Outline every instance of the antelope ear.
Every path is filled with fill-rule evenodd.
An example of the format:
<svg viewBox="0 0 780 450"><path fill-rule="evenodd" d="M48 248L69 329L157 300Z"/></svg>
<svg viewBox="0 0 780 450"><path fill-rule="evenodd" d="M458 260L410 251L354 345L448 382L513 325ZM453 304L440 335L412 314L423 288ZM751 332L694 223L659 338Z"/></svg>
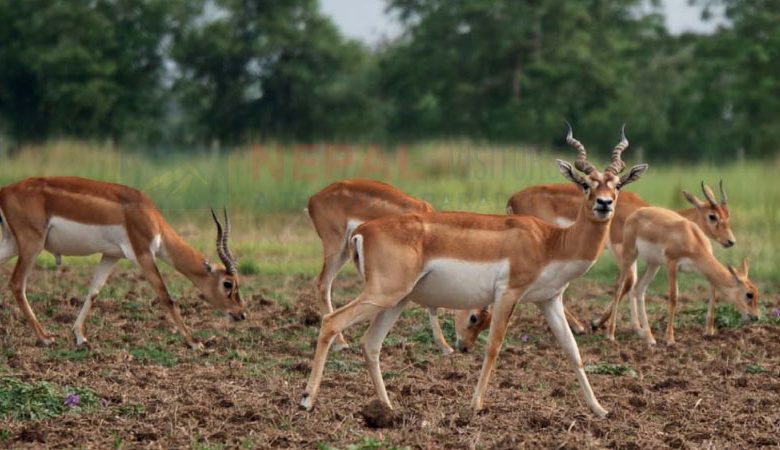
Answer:
<svg viewBox="0 0 780 450"><path fill-rule="evenodd" d="M560 173L566 178L570 181L576 184L581 188L586 183L583 177L578 174L569 162L558 159L557 158L556 162L558 166Z"/></svg>
<svg viewBox="0 0 780 450"><path fill-rule="evenodd" d="M214 272L214 268L208 260L204 260L203 265L204 263L204 267L207 272L208 273L212 273Z"/></svg>
<svg viewBox="0 0 780 450"><path fill-rule="evenodd" d="M632 167L627 174L623 175L620 179L618 186L620 188L628 184L638 180L648 169L648 164L641 164Z"/></svg>
<svg viewBox="0 0 780 450"><path fill-rule="evenodd" d="M741 279L735 268L730 264L728 264L727 268L739 286L743 284Z"/></svg>
<svg viewBox="0 0 780 450"><path fill-rule="evenodd" d="M744 257L742 261L741 275L744 277L748 276L749 269L749 265L748 258Z"/></svg>
<svg viewBox="0 0 780 450"><path fill-rule="evenodd" d="M685 190L682 191L682 192L687 201L695 207L698 208L702 208L705 204L699 200L696 196Z"/></svg>

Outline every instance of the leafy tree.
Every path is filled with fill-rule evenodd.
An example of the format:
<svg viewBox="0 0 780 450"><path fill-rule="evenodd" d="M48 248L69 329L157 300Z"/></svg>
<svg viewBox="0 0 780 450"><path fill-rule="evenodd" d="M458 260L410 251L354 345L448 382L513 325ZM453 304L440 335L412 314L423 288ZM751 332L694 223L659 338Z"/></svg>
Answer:
<svg viewBox="0 0 780 450"><path fill-rule="evenodd" d="M374 130L379 119L371 110L369 67L371 63L367 50L355 42L345 41L330 21L319 14L317 1L312 0L272 1L220 0L206 5L214 10L209 14L204 14L200 23L185 30L176 37L172 54L182 73L175 86L195 131L187 139L202 138L236 142L247 138L268 136L306 140L318 137L357 136L367 129Z"/></svg>
<svg viewBox="0 0 780 450"><path fill-rule="evenodd" d="M22 1L0 0L0 86L0 116L7 133L19 139L37 139L60 135L83 137L120 137L128 133L147 134L161 108L161 92L162 58L160 43L166 27L166 8L169 3L164 0L77 0L63 1L29 0Z"/></svg>
<svg viewBox="0 0 780 450"><path fill-rule="evenodd" d="M614 142L616 129L633 111L621 99L634 83L643 46L665 33L658 14L638 14L637 9L643 2L634 0L569 2L564 0L525 2L490 0L388 0L388 7L406 25L406 35L382 59L383 92L395 101L390 131L413 136L424 135L432 131L439 134L463 134L488 138L544 142L559 134L563 117L575 121L586 138L590 129L609 129L609 134L592 136L601 142Z"/></svg>

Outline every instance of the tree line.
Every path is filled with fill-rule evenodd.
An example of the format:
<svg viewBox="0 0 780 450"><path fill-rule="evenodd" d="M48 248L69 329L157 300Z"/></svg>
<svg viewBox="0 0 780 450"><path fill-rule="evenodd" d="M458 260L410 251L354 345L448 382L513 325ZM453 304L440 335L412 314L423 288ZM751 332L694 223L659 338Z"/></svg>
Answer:
<svg viewBox="0 0 780 450"><path fill-rule="evenodd" d="M564 118L573 122L582 141L607 145L616 139L619 124L627 121L630 139L640 143L650 157L711 158L741 153L757 157L775 154L780 147L780 78L776 74L780 51L780 7L775 0L691 0L704 11L721 10L727 22L712 34L669 34L658 0L583 0L386 0L386 11L402 23L403 35L372 48L343 36L314 0L0 0L0 135L19 143L63 137L110 140L153 145L238 144L256 140L330 141L391 141L454 137L548 146L559 142Z"/></svg>

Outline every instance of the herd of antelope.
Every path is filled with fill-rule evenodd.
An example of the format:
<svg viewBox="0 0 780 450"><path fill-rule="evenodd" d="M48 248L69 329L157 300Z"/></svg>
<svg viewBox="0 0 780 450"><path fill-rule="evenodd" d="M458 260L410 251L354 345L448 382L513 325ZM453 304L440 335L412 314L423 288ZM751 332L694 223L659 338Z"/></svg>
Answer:
<svg viewBox="0 0 780 450"><path fill-rule="evenodd" d="M730 228L728 201L721 181L719 198L702 182L703 201L687 191L682 192L693 208L675 211L650 205L623 187L640 179L649 166L641 163L627 170L621 156L629 144L623 132L603 172L588 162L586 148L574 137L570 125L565 141L578 152L574 164L556 160L560 173L571 183L533 186L510 197L505 215L434 211L431 205L386 184L368 180L342 180L311 196L306 210L323 244L324 266L316 279L322 322L310 375L300 403L307 411L314 407L329 349L349 346L341 332L357 322L371 322L361 341L366 366L380 401L391 407L378 362L383 340L410 301L428 308L434 340L446 355L453 351L442 333L437 314L440 307L455 311L456 347L464 352L473 347L480 331L490 328L485 356L471 408L479 411L516 303L536 303L572 366L588 406L600 418L607 414L591 389L573 333L586 328L563 306L563 295L572 280L588 272L606 245L617 260L620 270L613 300L601 318L589 324L595 329L606 324L608 338L613 341L620 299L629 296L632 327L650 345L655 345L645 306L646 289L662 265L667 268L669 285L666 344L674 344L674 317L678 296L677 271L690 269L703 275L711 285L705 334L714 334L714 305L720 295L733 304L746 320L758 319L758 290L749 279L746 259L740 269L722 265L713 255L711 240L729 248L737 242ZM240 294L236 260L229 247L230 223L226 211L221 222L212 209L217 232L216 252L222 264L212 264L173 230L147 196L131 187L72 177L29 178L0 189L0 219L2 226L0 264L17 255L9 285L17 303L42 345L50 345L55 338L41 326L26 297L26 281L37 255L45 249L60 262L62 256L102 255L72 330L78 347L87 342L83 326L95 299L119 260L125 258L137 264L165 310L190 348L202 348L183 319L160 274L156 261L159 257L193 282L207 302L237 321L246 319ZM364 289L357 298L334 311L331 294L334 278L351 258L364 281ZM637 281L637 259L646 261L646 270Z"/></svg>

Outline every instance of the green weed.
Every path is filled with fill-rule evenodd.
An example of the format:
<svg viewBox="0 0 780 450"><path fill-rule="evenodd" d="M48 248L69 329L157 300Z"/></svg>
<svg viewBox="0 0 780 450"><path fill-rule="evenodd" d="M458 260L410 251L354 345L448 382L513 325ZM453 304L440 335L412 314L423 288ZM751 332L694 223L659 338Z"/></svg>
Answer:
<svg viewBox="0 0 780 450"><path fill-rule="evenodd" d="M135 347L130 349L129 352L133 357L142 362L152 362L167 367L172 367L178 365L178 358L158 345L156 344L148 344L142 347Z"/></svg>
<svg viewBox="0 0 780 450"><path fill-rule="evenodd" d="M91 408L97 404L98 398L93 392L87 389L66 387L60 388L48 382L40 382L33 384L26 383L14 377L0 377L0 418L9 417L15 420L40 420L59 416L70 411L80 411ZM70 395L78 395L79 401L77 406L67 406L65 399Z"/></svg>

